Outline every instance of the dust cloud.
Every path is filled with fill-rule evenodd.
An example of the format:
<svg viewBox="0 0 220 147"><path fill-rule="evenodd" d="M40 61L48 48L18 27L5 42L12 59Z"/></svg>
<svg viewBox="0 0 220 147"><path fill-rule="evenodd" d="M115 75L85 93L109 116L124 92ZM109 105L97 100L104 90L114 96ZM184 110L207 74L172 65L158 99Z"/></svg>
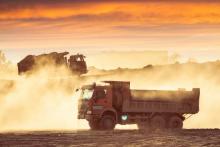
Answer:
<svg viewBox="0 0 220 147"><path fill-rule="evenodd" d="M48 66L36 71L32 74L27 76L16 76L15 74L11 80L1 78L1 82L0 84L1 88L0 103L0 131L27 130L40 130L63 129L77 129L77 99L73 96L73 91L78 81L76 77L70 75L65 67L50 67Z"/></svg>
<svg viewBox="0 0 220 147"><path fill-rule="evenodd" d="M186 90L190 90L193 88L201 88L200 105L200 112L185 121L184 128L220 128L220 117L217 116L220 111L219 105L220 101L220 95L219 91L220 87L220 61L215 61L217 62L197 63L174 64L159 66L146 66L145 68L133 69L127 69L103 70L93 69L96 74L89 74L94 72L90 71L88 74L81 77L74 76L69 73L66 68L62 67L57 68L51 67L46 67L40 68L30 75L28 76L18 76L16 66L9 69L1 70L0 95L0 131L27 130L61 130L66 129L70 130L88 128L86 121L77 121L77 99L74 95L74 89L85 83L91 83L95 81L112 80L119 80L130 81L132 89L157 89L176 90L179 88L186 88ZM120 127L117 128L128 128L131 126L125 127Z"/></svg>

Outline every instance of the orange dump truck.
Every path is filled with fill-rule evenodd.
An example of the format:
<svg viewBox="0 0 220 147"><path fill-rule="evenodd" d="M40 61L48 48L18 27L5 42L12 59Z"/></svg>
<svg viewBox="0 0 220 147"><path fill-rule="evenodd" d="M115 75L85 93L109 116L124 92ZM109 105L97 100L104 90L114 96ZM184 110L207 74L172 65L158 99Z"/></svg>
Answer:
<svg viewBox="0 0 220 147"><path fill-rule="evenodd" d="M175 91L155 90L136 90L130 89L130 82L120 81L104 81L103 84L99 85L94 84L90 85L85 85L78 89L76 91L80 97L79 99L78 112L78 119L86 119L89 123L90 128L93 130L110 130L114 129L116 124L126 125L127 124L137 124L139 129L144 129L148 128L155 129L163 129L167 128L172 129L182 129L185 118L184 116L188 114L194 114L198 113L199 109L199 104L200 88L195 88L191 91L179 90Z"/></svg>

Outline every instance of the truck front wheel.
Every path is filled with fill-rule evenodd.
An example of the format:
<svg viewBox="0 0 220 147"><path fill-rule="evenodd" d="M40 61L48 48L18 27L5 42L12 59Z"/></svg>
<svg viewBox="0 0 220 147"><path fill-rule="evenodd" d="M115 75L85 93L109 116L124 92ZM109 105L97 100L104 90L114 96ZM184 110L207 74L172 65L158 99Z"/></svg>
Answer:
<svg viewBox="0 0 220 147"><path fill-rule="evenodd" d="M101 118L100 125L101 129L106 130L113 130L114 129L116 124L116 120L115 120L114 116L110 115L105 115Z"/></svg>

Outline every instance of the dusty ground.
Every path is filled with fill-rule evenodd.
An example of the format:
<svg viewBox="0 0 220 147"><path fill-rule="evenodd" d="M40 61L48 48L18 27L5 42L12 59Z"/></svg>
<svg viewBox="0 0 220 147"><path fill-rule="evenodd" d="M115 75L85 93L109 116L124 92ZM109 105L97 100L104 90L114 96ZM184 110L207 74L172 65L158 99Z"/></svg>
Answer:
<svg viewBox="0 0 220 147"><path fill-rule="evenodd" d="M144 132L136 130L120 130L101 132L103 131L74 131L58 132L54 131L48 132L37 132L3 133L0 134L0 146L60 146L151 146L149 147L156 146L175 146L175 147L179 146L184 147L195 146L211 146L215 147L220 146L220 129L202 129L198 130L194 129L195 130L184 130L177 132Z"/></svg>

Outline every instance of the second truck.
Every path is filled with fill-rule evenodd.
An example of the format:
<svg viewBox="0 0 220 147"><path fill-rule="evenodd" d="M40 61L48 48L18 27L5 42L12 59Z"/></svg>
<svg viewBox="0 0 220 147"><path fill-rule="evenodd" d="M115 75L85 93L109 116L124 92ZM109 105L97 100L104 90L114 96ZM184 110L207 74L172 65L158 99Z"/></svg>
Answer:
<svg viewBox="0 0 220 147"><path fill-rule="evenodd" d="M87 67L85 60L84 61L85 56L81 54L72 55L68 58L67 59L68 52L56 53L58 52L53 52L48 54L34 55L29 55L27 56L18 63L17 62L18 72L19 75L26 74L30 74L35 70L40 67L43 68L49 65L58 66L65 66L70 71L74 74L81 75L81 74L85 74L88 72Z"/></svg>
<svg viewBox="0 0 220 147"><path fill-rule="evenodd" d="M176 91L154 90L138 90L130 89L130 82L120 81L104 81L103 84L99 85L94 84L90 85L84 85L79 89L75 90L80 94L78 109L78 119L85 119L88 121L89 125L92 130L110 130L114 129L116 124L126 125L127 124L137 124L139 129L145 129L149 128L154 129L163 129L167 128L172 129L182 129L183 125L183 121L185 120L185 115L190 114L194 114L198 113L199 109L199 104L200 88L195 88L191 91L186 91L182 89Z"/></svg>

